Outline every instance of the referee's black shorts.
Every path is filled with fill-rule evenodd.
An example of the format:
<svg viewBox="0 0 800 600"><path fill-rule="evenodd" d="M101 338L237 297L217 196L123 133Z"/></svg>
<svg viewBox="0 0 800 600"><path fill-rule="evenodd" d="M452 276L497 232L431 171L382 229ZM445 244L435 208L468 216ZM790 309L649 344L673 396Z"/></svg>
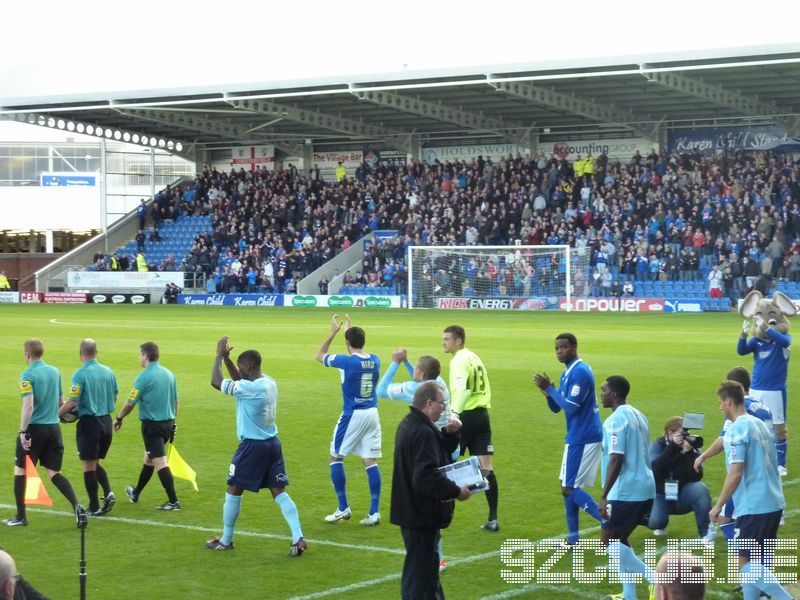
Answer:
<svg viewBox="0 0 800 600"><path fill-rule="evenodd" d="M44 467L53 471L61 471L64 448L61 431L59 424L29 424L27 430L32 445L28 452L34 465L40 462ZM25 451L17 435L15 465L19 468L25 469Z"/></svg>
<svg viewBox="0 0 800 600"><path fill-rule="evenodd" d="M166 444L172 433L175 420L157 421L142 420L141 425L142 435L146 452L149 459L158 458L166 456Z"/></svg>
<svg viewBox="0 0 800 600"><path fill-rule="evenodd" d="M76 439L79 458L83 461L104 459L106 456L112 441L112 421L110 415L98 416L87 416L80 417L76 429Z"/></svg>
<svg viewBox="0 0 800 600"><path fill-rule="evenodd" d="M462 423L460 443L460 452L462 456L468 451L470 456L493 455L493 447L491 437L491 427L489 415L487 409L482 407L463 411L459 417Z"/></svg>

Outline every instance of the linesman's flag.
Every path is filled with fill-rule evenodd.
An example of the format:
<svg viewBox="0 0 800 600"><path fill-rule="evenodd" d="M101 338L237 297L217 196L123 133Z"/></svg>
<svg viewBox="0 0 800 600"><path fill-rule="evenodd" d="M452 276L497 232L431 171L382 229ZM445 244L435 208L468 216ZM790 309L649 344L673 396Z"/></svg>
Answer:
<svg viewBox="0 0 800 600"><path fill-rule="evenodd" d="M25 505L37 505L52 506L53 503L47 492L29 455L26 455L26 476Z"/></svg>
<svg viewBox="0 0 800 600"><path fill-rule="evenodd" d="M190 481L192 484L195 491L199 491L196 481L196 473L181 456L174 444L170 444L167 454L167 461L173 476L179 478Z"/></svg>

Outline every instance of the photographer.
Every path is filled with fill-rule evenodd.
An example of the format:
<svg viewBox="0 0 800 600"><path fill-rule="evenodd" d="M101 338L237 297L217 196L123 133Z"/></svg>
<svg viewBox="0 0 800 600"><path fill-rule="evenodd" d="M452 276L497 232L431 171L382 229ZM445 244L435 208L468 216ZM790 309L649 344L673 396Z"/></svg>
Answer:
<svg viewBox="0 0 800 600"><path fill-rule="evenodd" d="M649 453L652 469L656 483L656 496L654 501L648 526L658 535L662 534L667 525L670 514L682 515L694 511L699 536L703 539L713 542L713 531L709 534L709 513L711 506L711 495L706 485L700 481L703 471L694 471L694 461L700 454L699 449L702 444L702 439L691 436L683 429L681 417L672 417L665 423L665 435L652 443Z"/></svg>

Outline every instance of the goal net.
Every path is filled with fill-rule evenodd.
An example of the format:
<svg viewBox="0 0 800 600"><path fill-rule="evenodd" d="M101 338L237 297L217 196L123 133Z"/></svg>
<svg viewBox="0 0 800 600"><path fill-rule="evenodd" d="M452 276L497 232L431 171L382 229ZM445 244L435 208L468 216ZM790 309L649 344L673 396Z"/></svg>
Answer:
<svg viewBox="0 0 800 600"><path fill-rule="evenodd" d="M570 310L572 295L585 295L589 292L590 249L565 246L471 246L467 247L423 246L409 246L407 259L409 267L408 304L410 308L482 308L491 309Z"/></svg>

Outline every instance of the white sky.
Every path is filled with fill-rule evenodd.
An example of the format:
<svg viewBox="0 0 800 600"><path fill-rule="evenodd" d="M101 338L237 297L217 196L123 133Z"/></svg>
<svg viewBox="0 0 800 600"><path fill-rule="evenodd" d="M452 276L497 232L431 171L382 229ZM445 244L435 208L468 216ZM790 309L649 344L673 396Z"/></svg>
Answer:
<svg viewBox="0 0 800 600"><path fill-rule="evenodd" d="M525 63L722 48L798 44L799 1L783 0L748 9L742 0L671 0L667 3L621 0L603 2L549 2L466 0L407 0L400 2L333 0L295 2L251 1L203 3L192 0L152 0L57 2L53 0L4 2L0 38L0 105L3 99L258 82L498 64Z"/></svg>

